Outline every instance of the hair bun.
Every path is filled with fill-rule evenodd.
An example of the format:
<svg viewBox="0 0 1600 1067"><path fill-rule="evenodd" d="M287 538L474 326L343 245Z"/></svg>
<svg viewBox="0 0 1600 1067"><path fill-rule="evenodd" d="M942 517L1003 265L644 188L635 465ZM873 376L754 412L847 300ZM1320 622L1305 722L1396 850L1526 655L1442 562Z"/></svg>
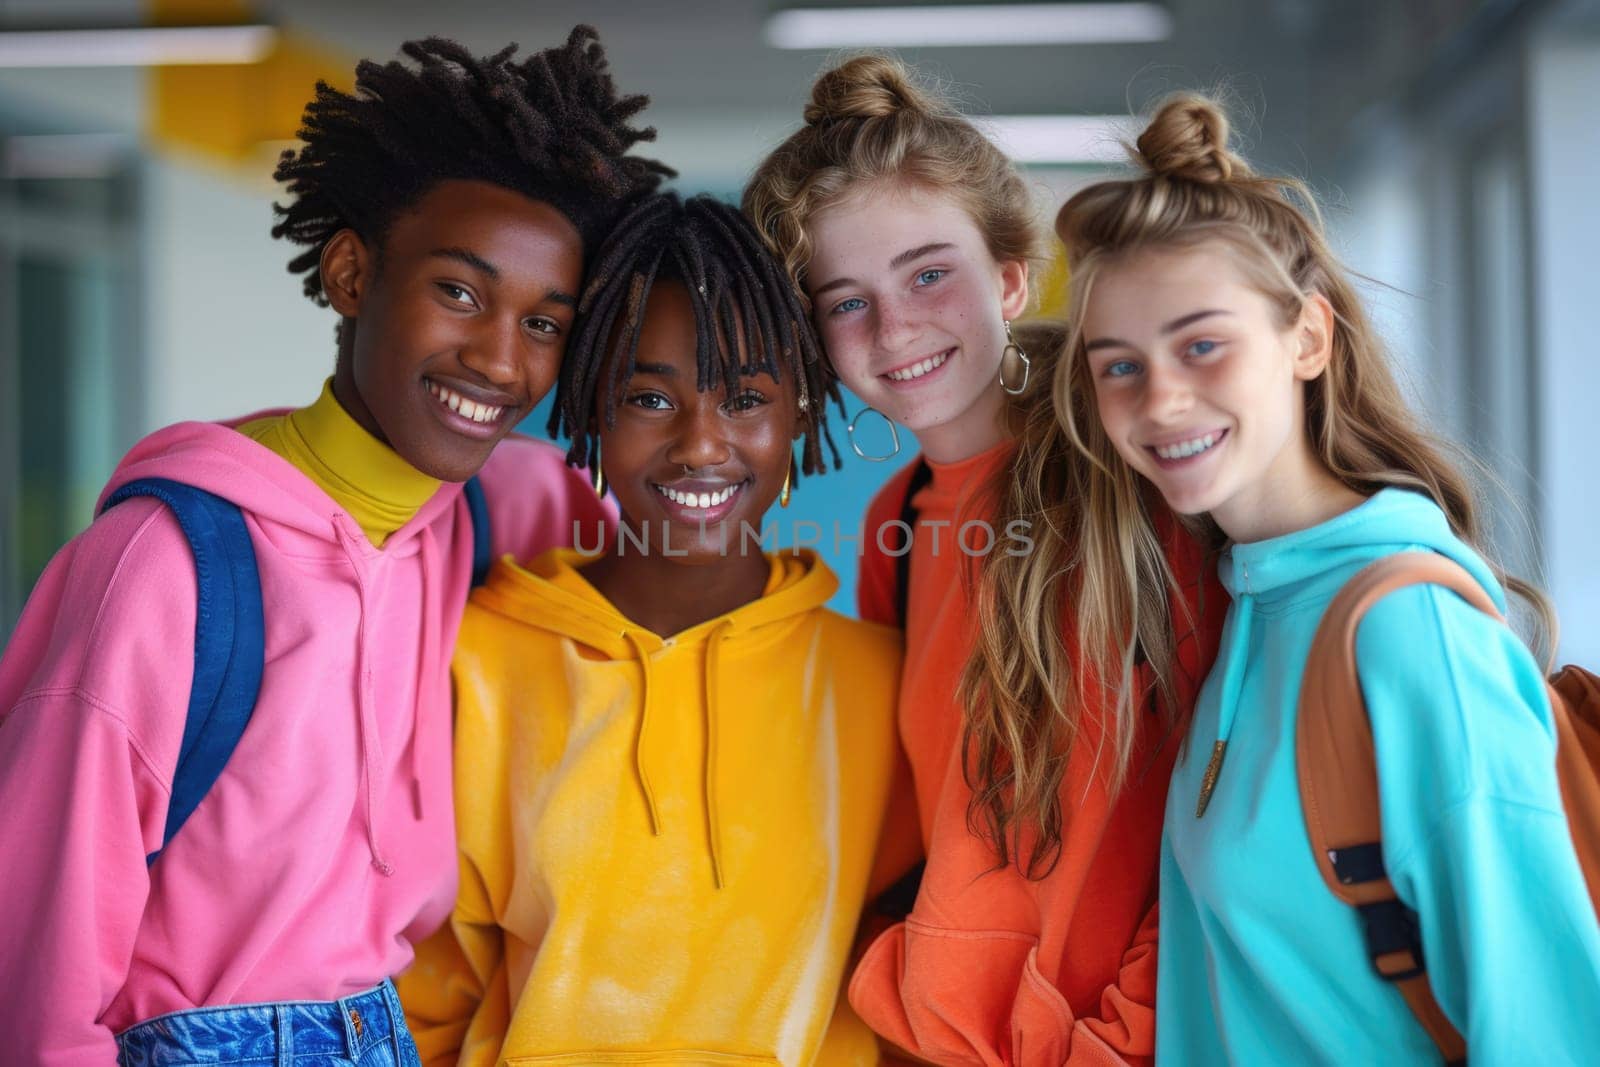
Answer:
<svg viewBox="0 0 1600 1067"><path fill-rule="evenodd" d="M939 111L933 100L915 85L906 66L897 59L880 55L863 55L851 59L819 76L813 86L810 99L802 114L807 125L850 119L864 119L890 116L902 111L912 111L927 114Z"/></svg>
<svg viewBox="0 0 1600 1067"><path fill-rule="evenodd" d="M1204 95L1177 94L1165 100L1136 142L1136 155L1153 175L1200 183L1214 183L1249 177L1252 173L1247 163L1228 149L1230 127L1226 114L1220 104Z"/></svg>

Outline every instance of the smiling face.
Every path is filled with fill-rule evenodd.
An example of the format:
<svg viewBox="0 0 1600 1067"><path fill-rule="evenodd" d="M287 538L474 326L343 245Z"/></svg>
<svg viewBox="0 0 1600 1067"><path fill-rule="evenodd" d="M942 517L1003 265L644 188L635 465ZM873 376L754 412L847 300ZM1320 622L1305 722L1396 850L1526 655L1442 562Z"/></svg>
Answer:
<svg viewBox="0 0 1600 1067"><path fill-rule="evenodd" d="M947 462L969 457L1002 440L1004 396L997 376L1006 339L1003 322L1021 315L1027 303L1027 267L1023 261L996 262L971 217L954 198L916 186L882 186L861 190L817 214L808 228L815 249L807 269L807 285L819 334L841 381L866 403L914 432L929 458Z"/></svg>
<svg viewBox="0 0 1600 1067"><path fill-rule="evenodd" d="M619 503L623 522L642 534L648 531L651 556L676 563L703 564L760 550L756 537L741 538L741 521L759 532L760 520L782 488L799 428L794 383L762 374L745 376L731 398L718 385L704 392L696 388L696 330L693 306L682 283L662 279L652 286L636 351L634 374L621 388L615 409L615 426L604 426L604 398L596 397L603 471ZM673 556L661 555L663 529Z"/></svg>
<svg viewBox="0 0 1600 1067"><path fill-rule="evenodd" d="M463 481L476 473L499 440L538 404L554 384L571 327L583 265L581 240L573 224L549 204L487 182L451 180L438 183L390 226L378 255L349 229L331 239L321 259L325 290L336 311L354 321L353 341L335 369L334 394L355 420L422 472L445 481Z"/></svg>
<svg viewBox="0 0 1600 1067"><path fill-rule="evenodd" d="M1328 481L1312 451L1304 430L1304 383L1320 375L1330 355L1331 313L1321 296L1308 297L1300 314L1286 325L1279 307L1246 280L1230 250L1212 241L1192 248L1138 251L1099 270L1084 313L1083 336L1100 419L1120 457L1156 486L1170 507L1182 515L1210 514L1234 541L1256 540Z"/></svg>

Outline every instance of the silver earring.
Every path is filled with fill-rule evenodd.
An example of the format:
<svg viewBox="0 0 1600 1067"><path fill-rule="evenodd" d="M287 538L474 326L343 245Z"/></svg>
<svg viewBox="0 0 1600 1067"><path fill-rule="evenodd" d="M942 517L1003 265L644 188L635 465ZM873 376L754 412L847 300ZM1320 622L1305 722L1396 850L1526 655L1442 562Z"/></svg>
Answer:
<svg viewBox="0 0 1600 1067"><path fill-rule="evenodd" d="M857 413L847 425L847 436L852 449L858 457L869 462L883 462L892 459L899 454L900 448L896 424L880 411L869 406ZM868 414L875 415L885 421L891 435L892 451L886 455L876 456L864 452L855 439L856 426L860 418Z"/></svg>
<svg viewBox="0 0 1600 1067"><path fill-rule="evenodd" d="M1015 341L1009 320L1003 320L1007 343L1003 350L999 370L999 381L1004 391L1010 396L1020 396L1026 391L1031 370L1031 363L1026 353ZM1012 356L1021 363L1023 370L1022 381L1014 387L1006 381L1006 360Z"/></svg>

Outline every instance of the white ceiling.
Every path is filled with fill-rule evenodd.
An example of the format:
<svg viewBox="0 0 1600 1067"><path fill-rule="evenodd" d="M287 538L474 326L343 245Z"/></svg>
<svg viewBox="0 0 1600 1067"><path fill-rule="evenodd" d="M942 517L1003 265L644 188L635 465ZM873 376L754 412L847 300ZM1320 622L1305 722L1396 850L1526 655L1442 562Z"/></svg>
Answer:
<svg viewBox="0 0 1600 1067"><path fill-rule="evenodd" d="M479 51L491 51L513 40L532 50L559 42L576 22L598 27L621 89L652 96L646 119L660 128L659 154L683 173L686 186L736 184L761 155L796 126L812 80L834 57L825 52L776 50L763 43L762 26L769 4L750 0L678 0L670 4L558 0L475 0L443 7L434 0L276 0L267 10L283 23L355 54L378 58L394 55L399 41L429 34L448 35ZM947 87L972 112L1003 114L1123 114L1176 87L1229 85L1249 110L1265 116L1264 139L1294 138L1303 95L1294 10L1316 0L1171 0L1177 33L1162 44L925 49L901 54Z"/></svg>
<svg viewBox="0 0 1600 1067"><path fill-rule="evenodd" d="M559 43L576 22L591 22L602 34L620 89L653 97L645 119L661 130L655 152L683 173L683 186L733 191L765 151L796 127L812 79L837 55L772 49L761 38L768 3L757 0L677 0L670 4L625 3L620 0L348 0L258 0L254 8L273 23L353 55L387 60L405 39L435 34L450 36L481 52L493 51L512 40L531 50ZM1299 169L1305 165L1309 42L1315 39L1314 25L1342 0L1167 0L1176 27L1172 40L1148 45L1024 46L909 50L901 55L952 92L967 110L980 114L1128 114L1178 87L1223 88L1232 94L1258 159ZM139 129L140 71L0 71L0 102L8 108L58 112L61 127ZM137 19L144 7L139 0L0 0L0 20ZM1073 182L1071 174L1043 171L1039 178L1057 192Z"/></svg>

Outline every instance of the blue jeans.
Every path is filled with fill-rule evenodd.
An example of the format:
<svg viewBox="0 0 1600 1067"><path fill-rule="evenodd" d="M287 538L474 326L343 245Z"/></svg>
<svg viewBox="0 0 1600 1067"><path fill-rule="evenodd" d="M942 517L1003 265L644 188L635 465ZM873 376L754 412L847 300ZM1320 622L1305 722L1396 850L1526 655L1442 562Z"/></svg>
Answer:
<svg viewBox="0 0 1600 1067"><path fill-rule="evenodd" d="M118 1036L121 1067L187 1067L204 1064L259 1064L274 1067L421 1067L417 1049L406 1026L394 985L387 980L370 990L332 1002L296 1001L201 1008L165 1014L130 1028Z"/></svg>

